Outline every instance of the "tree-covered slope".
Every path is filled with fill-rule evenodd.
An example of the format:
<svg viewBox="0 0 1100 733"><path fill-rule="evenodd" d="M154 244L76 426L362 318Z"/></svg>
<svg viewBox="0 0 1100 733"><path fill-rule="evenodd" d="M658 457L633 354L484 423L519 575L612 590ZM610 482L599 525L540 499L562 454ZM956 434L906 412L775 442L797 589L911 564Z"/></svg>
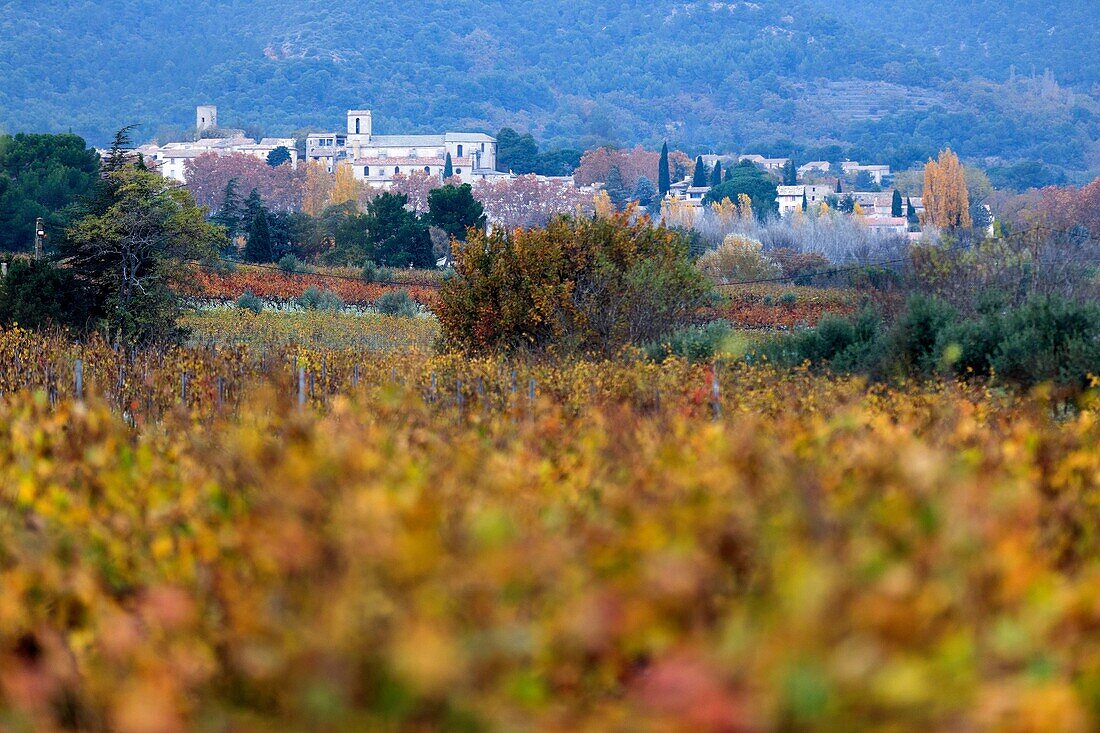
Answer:
<svg viewBox="0 0 1100 733"><path fill-rule="evenodd" d="M345 108L371 106L380 133L460 127L495 131L506 124L558 144L653 143L664 138L693 149L829 152L825 145L902 164L948 142L970 157L1039 158L1073 170L1099 166L1100 66L1089 62L1100 49L1100 6L1024 0L928 0L922 3L833 1L682 2L562 0L436 0L327 3L316 0L200 0L181 4L137 0L8 2L0 16L0 127L9 131L74 131L102 143L117 126L140 121L148 137L164 125L188 125L198 102L218 103L223 124L258 125L267 134L338 125Z"/></svg>

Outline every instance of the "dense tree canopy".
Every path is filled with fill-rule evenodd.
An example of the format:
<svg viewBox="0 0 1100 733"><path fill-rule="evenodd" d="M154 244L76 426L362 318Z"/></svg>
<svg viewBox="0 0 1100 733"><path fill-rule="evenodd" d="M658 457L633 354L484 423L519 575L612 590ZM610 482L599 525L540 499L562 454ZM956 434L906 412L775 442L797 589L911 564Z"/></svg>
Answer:
<svg viewBox="0 0 1100 733"><path fill-rule="evenodd" d="M19 134L14 136L0 135L0 250L12 251L27 250L33 248L35 219L44 218L50 237L58 239L71 219L70 207L82 197L90 193L97 179L100 164L98 154L87 147L83 139L74 135Z"/></svg>
<svg viewBox="0 0 1100 733"><path fill-rule="evenodd" d="M705 198L705 203L716 203L728 199L736 203L742 193L750 198L755 216L759 219L766 219L778 211L777 196L777 187L775 181L751 164L741 164L728 169L724 182L710 189Z"/></svg>
<svg viewBox="0 0 1100 733"><path fill-rule="evenodd" d="M900 5L839 0L760 0L750 3L667 3L642 0L610 5L589 0L526 4L520 14L512 4L441 0L413 3L379 0L366 15L355 5L307 0L144 2L77 3L43 0L12 4L0 45L0 126L8 130L76 131L101 145L123 121L142 120L141 135L152 138L162 127L192 127L195 103L219 103L223 123L273 134L338 126L348 106L370 105L378 133L513 129L547 146L585 149L604 143L658 147L664 138L677 147L822 159L878 159L904 170L949 144L965 159L988 155L1079 169L1100 166L1091 144L1100 134L1100 107L1093 89L1100 80L1100 65L1080 62L1100 50L1100 6L1093 2L1053 3L1048 0L934 0ZM835 140L836 156L825 150L822 139Z"/></svg>

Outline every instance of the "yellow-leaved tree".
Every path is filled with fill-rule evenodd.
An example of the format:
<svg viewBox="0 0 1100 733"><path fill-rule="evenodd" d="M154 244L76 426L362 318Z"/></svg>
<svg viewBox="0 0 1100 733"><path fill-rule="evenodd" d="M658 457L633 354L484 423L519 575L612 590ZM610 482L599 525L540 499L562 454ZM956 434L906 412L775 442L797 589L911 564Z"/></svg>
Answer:
<svg viewBox="0 0 1100 733"><path fill-rule="evenodd" d="M341 163L336 167L335 179L331 196L331 204L337 205L352 201L358 208L362 188L361 184L355 179L352 167L349 163Z"/></svg>
<svg viewBox="0 0 1100 733"><path fill-rule="evenodd" d="M306 167L303 188L303 199L302 208L303 212L312 216L318 216L331 203L334 184L331 176L322 163L315 161L305 162Z"/></svg>
<svg viewBox="0 0 1100 733"><path fill-rule="evenodd" d="M969 199L964 170L956 154L948 148L940 153L937 161L930 161L926 164L924 174L924 196L925 218L928 223L945 230L966 229L971 227Z"/></svg>

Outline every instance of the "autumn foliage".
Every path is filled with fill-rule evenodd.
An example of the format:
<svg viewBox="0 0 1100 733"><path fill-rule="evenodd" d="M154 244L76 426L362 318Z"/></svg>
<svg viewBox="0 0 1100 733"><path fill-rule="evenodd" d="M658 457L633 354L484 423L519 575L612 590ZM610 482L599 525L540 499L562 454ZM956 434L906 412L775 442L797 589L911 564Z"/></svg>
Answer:
<svg viewBox="0 0 1100 733"><path fill-rule="evenodd" d="M4 730L166 733L217 731L490 730L664 732L953 730L1084 733L1100 724L1100 515L1100 426L1094 406L1054 419L1042 395L1020 399L951 383L891 390L857 380L747 367L560 360L540 363L342 350L205 348L116 354L106 343L75 344L6 330L0 334L0 718ZM117 373L137 395L149 391L164 409L153 423L140 420L142 398L120 402L113 393ZM86 400L72 401L69 374L75 355L87 360ZM300 409L295 393L295 368L308 370L310 400ZM36 366L42 359L67 376L51 389ZM180 374L193 376L181 405Z"/></svg>
<svg viewBox="0 0 1100 733"><path fill-rule="evenodd" d="M299 297L310 287L333 292L348 304L372 304L384 293L396 287L407 289L412 297L422 304L428 305L434 302L438 280L414 271L399 271L400 286L368 282L359 278L345 267L340 275L282 272L270 267L253 267L241 265L231 272L221 272L209 269L196 269L193 274L193 283L201 297L220 300L235 300L248 290L262 299L288 301Z"/></svg>
<svg viewBox="0 0 1100 733"><path fill-rule="evenodd" d="M969 229L971 225L970 206L964 171L956 154L949 149L941 152L937 161L930 161L926 164L924 174L924 196L925 216L931 225L946 230Z"/></svg>
<svg viewBox="0 0 1100 733"><path fill-rule="evenodd" d="M630 343L643 343L663 336L694 313L705 301L709 289L705 279L689 260L683 236L666 228L651 226L647 217L637 217L635 210L619 214L586 218L557 217L542 229L496 230L490 234L472 231L469 240L455 252L455 277L444 282L436 310L448 346L475 352L523 348L540 349L555 347L608 353Z"/></svg>

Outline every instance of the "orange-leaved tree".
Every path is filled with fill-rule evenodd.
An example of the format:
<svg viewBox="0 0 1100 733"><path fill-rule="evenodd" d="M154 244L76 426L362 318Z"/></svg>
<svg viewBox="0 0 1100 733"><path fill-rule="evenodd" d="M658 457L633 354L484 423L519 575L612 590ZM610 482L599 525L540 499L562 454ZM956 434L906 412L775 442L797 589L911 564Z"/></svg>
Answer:
<svg viewBox="0 0 1100 733"><path fill-rule="evenodd" d="M633 208L605 217L556 217L544 228L472 232L467 243L455 251L455 276L444 284L437 311L446 345L467 352L552 348L609 353L629 343L645 343L664 336L688 319L709 298L710 284L688 258L688 244L683 235L662 226L655 227Z"/></svg>
<svg viewBox="0 0 1100 733"><path fill-rule="evenodd" d="M969 229L971 225L969 198L964 170L956 154L948 148L940 153L937 161L930 161L926 164L924 174L924 203L926 219L928 223L945 230Z"/></svg>

